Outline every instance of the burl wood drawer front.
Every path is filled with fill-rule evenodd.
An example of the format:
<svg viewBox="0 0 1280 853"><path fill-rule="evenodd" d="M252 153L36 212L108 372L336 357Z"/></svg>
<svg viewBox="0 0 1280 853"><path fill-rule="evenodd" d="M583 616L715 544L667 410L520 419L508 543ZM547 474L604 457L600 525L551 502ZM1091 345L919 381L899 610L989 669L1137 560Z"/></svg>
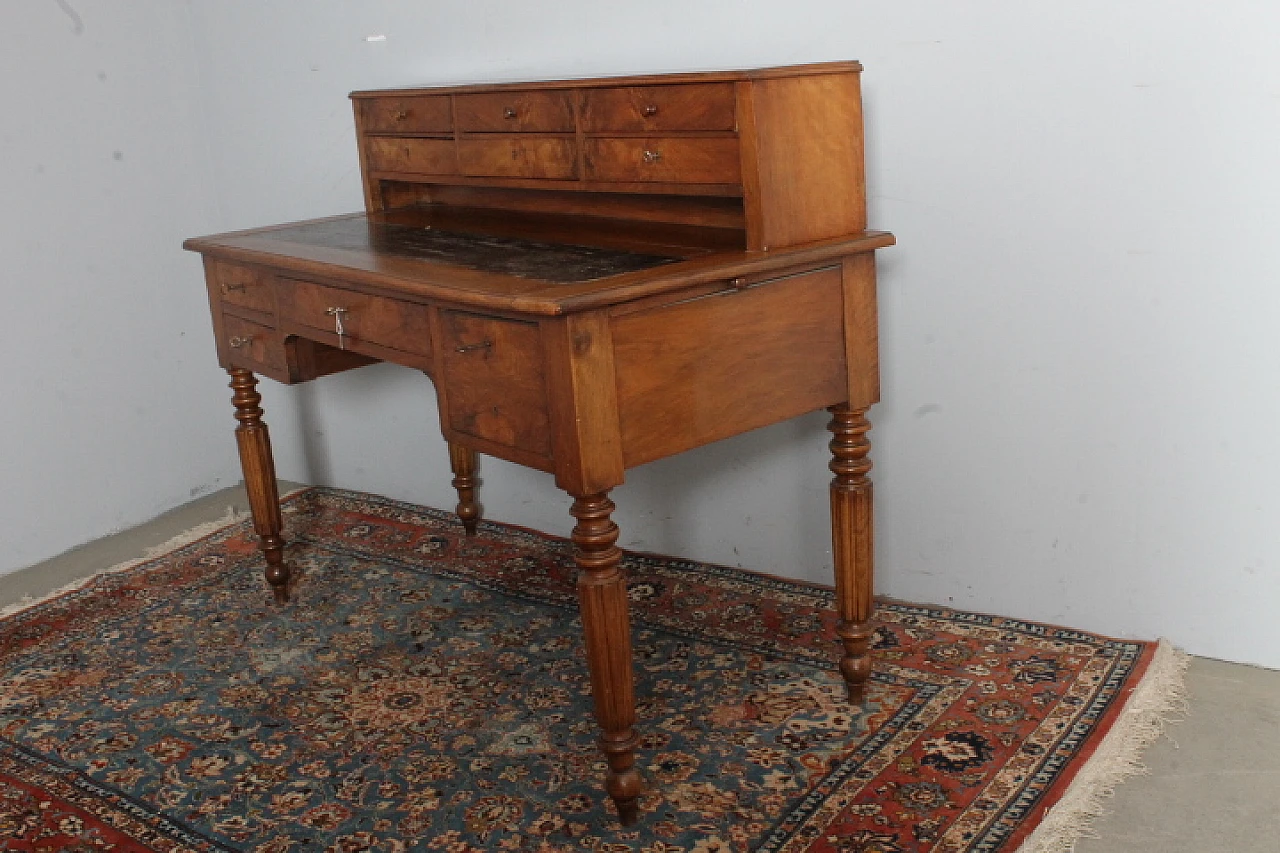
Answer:
<svg viewBox="0 0 1280 853"><path fill-rule="evenodd" d="M453 175L458 173L457 150L453 140L424 139L420 138L372 137L367 140L368 166L371 171L397 172L432 175Z"/></svg>
<svg viewBox="0 0 1280 853"><path fill-rule="evenodd" d="M426 306L293 279L281 279L279 287L280 315L288 320L327 333L321 341L338 346L336 331L337 317L340 313L344 332L342 345L357 351L367 344L424 356L431 355L429 310Z"/></svg>
<svg viewBox="0 0 1280 853"><path fill-rule="evenodd" d="M824 269L728 292L616 317L612 322L624 464L631 467L759 427L845 401L848 395L840 270Z"/></svg>
<svg viewBox="0 0 1280 853"><path fill-rule="evenodd" d="M562 91L533 91L462 95L455 96L456 119L459 129L465 132L572 132L576 130L570 93Z"/></svg>
<svg viewBox="0 0 1280 853"><path fill-rule="evenodd" d="M452 131L452 114L449 96L433 96L383 97L361 101L363 125L366 132L433 133L446 133Z"/></svg>
<svg viewBox="0 0 1280 853"><path fill-rule="evenodd" d="M641 131L732 130L736 128L734 87L729 83L649 86L586 90L584 94L582 119L585 132L616 131Z"/></svg>
<svg viewBox="0 0 1280 853"><path fill-rule="evenodd" d="M271 285L271 276L251 268L218 262L211 262L209 275L213 278L213 285L223 303L267 313L274 311L274 301Z"/></svg>
<svg viewBox="0 0 1280 853"><path fill-rule="evenodd" d="M724 184L737 184L741 182L738 139L734 138L707 138L651 137L647 138L599 138L586 140L585 176L587 180L607 182L662 182Z"/></svg>
<svg viewBox="0 0 1280 853"><path fill-rule="evenodd" d="M458 153L462 174L477 177L510 177L540 179L572 179L576 177L576 149L572 139L556 137L504 137L478 139L470 138L458 142Z"/></svg>
<svg viewBox="0 0 1280 853"><path fill-rule="evenodd" d="M494 318L457 311L442 311L441 316L441 336L443 391L447 404L449 426L456 431L544 456L550 456L551 449L548 405L544 379L543 350L538 328L535 324Z"/></svg>
<svg viewBox="0 0 1280 853"><path fill-rule="evenodd" d="M287 362L281 337L274 329L225 313L222 318L222 330L223 340L219 342L232 364L275 374L286 372Z"/></svg>

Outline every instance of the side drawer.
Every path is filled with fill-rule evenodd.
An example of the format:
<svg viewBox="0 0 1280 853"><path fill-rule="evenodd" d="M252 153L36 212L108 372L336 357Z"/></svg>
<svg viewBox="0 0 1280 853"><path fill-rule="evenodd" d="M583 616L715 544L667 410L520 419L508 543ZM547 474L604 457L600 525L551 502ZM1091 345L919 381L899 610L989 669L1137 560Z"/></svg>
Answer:
<svg viewBox="0 0 1280 853"><path fill-rule="evenodd" d="M454 140L429 139L406 137L371 137L366 140L368 168L372 171L399 172L433 175L452 175L458 173L457 152Z"/></svg>
<svg viewBox="0 0 1280 853"><path fill-rule="evenodd" d="M272 275L247 267L215 261L210 261L207 268L211 286L216 290L218 296L223 303L266 313L274 312L274 300L271 285Z"/></svg>
<svg viewBox="0 0 1280 853"><path fill-rule="evenodd" d="M576 177L576 149L573 140L557 137L504 137L482 139L470 138L458 141L458 153L461 170L464 175L479 177L510 177L569 180Z"/></svg>
<svg viewBox="0 0 1280 853"><path fill-rule="evenodd" d="M585 174L586 180L606 182L660 182L714 184L738 184L742 181L738 139L734 138L709 138L651 137L647 138L595 138L586 140Z"/></svg>
<svg viewBox="0 0 1280 853"><path fill-rule="evenodd" d="M542 343L537 325L444 309L440 315L443 389L448 411L448 426L459 432L547 457L551 454L550 424L545 384Z"/></svg>
<svg viewBox="0 0 1280 853"><path fill-rule="evenodd" d="M360 351L365 344L428 357L432 354L428 306L292 279L279 279L280 317L326 334L318 339L325 343ZM340 314L344 333L341 343L335 329Z"/></svg>
<svg viewBox="0 0 1280 853"><path fill-rule="evenodd" d="M575 123L570 93L565 91L515 91L509 92L461 95L455 96L455 109L459 129L465 132L575 132Z"/></svg>
<svg viewBox="0 0 1280 853"><path fill-rule="evenodd" d="M732 83L661 85L607 89L589 89L584 92L582 118L584 132L617 131L730 131L736 129L734 88Z"/></svg>
<svg viewBox="0 0 1280 853"><path fill-rule="evenodd" d="M222 339L218 343L220 351L225 353L230 364L277 375L287 371L287 361L282 336L272 328L224 313L222 317L221 329Z"/></svg>
<svg viewBox="0 0 1280 853"><path fill-rule="evenodd" d="M446 133L452 131L452 117L449 97L445 95L430 96L381 97L359 100L364 131L371 133L385 132L396 133Z"/></svg>

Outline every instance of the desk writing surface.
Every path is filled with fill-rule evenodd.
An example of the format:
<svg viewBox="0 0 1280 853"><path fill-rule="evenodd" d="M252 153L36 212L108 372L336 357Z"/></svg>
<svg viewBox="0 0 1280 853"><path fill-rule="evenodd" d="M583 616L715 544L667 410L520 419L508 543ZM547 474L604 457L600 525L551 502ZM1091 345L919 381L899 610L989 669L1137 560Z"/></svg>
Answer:
<svg viewBox="0 0 1280 853"><path fill-rule="evenodd" d="M309 223L275 233L275 239L358 252L372 252L391 257L411 259L426 263L438 263L554 284L592 281L623 273L643 270L678 261L679 257L565 243L555 243L518 237L453 230L426 225L388 222L376 223L348 218Z"/></svg>
<svg viewBox="0 0 1280 853"><path fill-rule="evenodd" d="M606 305L711 281L827 259L892 244L891 234L869 231L843 238L766 252L745 252L728 230L618 221L599 217L498 215L491 211L433 209L424 207L317 219L188 240L185 247L226 260L269 265L283 271L340 279L409 296L439 299L482 307L550 315Z"/></svg>

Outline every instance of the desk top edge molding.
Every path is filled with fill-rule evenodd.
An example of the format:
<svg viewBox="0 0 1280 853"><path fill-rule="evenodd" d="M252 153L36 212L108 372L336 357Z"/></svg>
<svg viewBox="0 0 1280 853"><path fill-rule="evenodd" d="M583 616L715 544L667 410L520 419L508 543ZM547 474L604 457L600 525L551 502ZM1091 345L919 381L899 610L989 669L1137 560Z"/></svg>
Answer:
<svg viewBox="0 0 1280 853"><path fill-rule="evenodd" d="M479 292L462 284L450 284L450 273L466 273L439 264L395 273L284 253L262 244L253 245L257 236L270 236L270 229L259 229L188 239L182 247L225 262L268 268L282 274L358 283L410 301L447 303L477 309L531 314L548 317L612 307L665 295L677 298L684 292L712 283L779 274L796 267L838 263L841 258L896 245L896 238L890 232L874 231L759 253L741 252L707 255L656 269L627 273L576 285L549 284L541 290L508 295Z"/></svg>

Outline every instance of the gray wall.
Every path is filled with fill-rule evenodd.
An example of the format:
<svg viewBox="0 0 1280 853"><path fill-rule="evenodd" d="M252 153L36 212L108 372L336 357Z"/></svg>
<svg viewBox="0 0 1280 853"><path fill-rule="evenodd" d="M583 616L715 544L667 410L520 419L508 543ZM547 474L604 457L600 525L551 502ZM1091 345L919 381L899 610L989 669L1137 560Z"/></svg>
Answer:
<svg viewBox="0 0 1280 853"><path fill-rule="evenodd" d="M179 247L183 237L215 227L215 197L192 55L191 15L185 6L163 0L72 2L72 15L51 2L5 3L0 15L0 359L4 367L0 385L0 572L12 570L157 514L216 486L236 483L238 474L226 451L231 418L217 365L211 361L212 339L197 266Z"/></svg>
<svg viewBox="0 0 1280 853"><path fill-rule="evenodd" d="M47 42L71 53L100 26L103 55L150 68L127 101L139 115L111 115L122 134L160 125L166 150L146 152L171 168L159 194L122 181L118 202L103 199L118 161L95 162L103 132L47 149L81 116L96 80L44 80L68 65L14 35L29 103L74 96L68 112L32 125L9 110L4 143L83 167L82 182L49 178L45 193L82 196L82 228L131 233L133 274L77 279L89 260L30 256L18 269L56 301L75 303L76 339L99 334L102 316L126 323L126 310L91 310L73 299L93 287L100 303L131 287L187 337L176 343L139 320L131 332L148 344L134 352L84 346L93 372L74 389L102 406L60 404L53 388L69 374L70 355L31 374L38 417L6 420L6 446L26 447L15 482L37 481L56 517L14 494L27 544L14 566L149 513L231 473L230 421L203 314L197 261L174 254L177 239L205 225L237 228L358 209L361 202L347 91L357 88L730 67L848 58L864 61L872 226L895 230L901 245L881 253L884 402L873 412L880 590L894 596L1050 621L1126 636L1167 635L1197 653L1280 666L1278 478L1279 246L1273 235L1280 211L1280 72L1271 56L1280 8L1263 3L1082 3L648 2L235 2L194 0L185 16L152 2L146 26L134 31L108 3L79 3L87 34ZM615 495L626 545L818 580L828 578L824 418L815 415L635 470ZM431 389L419 373L382 365L295 389L265 389L282 476L367 490L443 507L453 502ZM486 459L484 497L489 516L563 534L571 520L549 477ZM17 208L5 201L5 216L46 234L61 207ZM176 387L174 404L150 392L113 393L133 372ZM20 16L27 25L68 26L53 3ZM101 455L146 428L152 439L122 458ZM167 43L190 25L194 52ZM192 141L203 125L208 149Z"/></svg>

